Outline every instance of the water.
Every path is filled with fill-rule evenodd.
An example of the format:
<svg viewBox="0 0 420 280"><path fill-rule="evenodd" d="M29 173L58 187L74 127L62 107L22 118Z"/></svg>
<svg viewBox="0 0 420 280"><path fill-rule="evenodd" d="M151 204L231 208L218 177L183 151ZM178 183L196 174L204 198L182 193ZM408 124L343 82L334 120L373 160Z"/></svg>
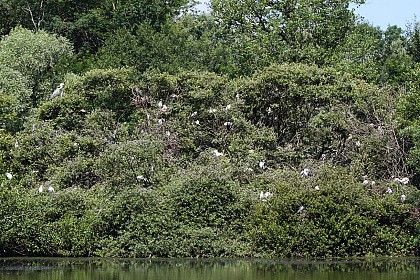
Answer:
<svg viewBox="0 0 420 280"><path fill-rule="evenodd" d="M287 261L265 260L227 260L213 259L209 260L183 259L168 260L164 259L140 260L124 259L38 259L6 258L0 260L0 280L6 279L11 280L15 279L26 280L46 279L53 280L58 279L99 280L134 279L161 280L174 279L185 280L205 280L209 279L228 280L267 280L271 279L282 280L319 280L339 279L344 280L420 280L420 259L357 260L343 261Z"/></svg>

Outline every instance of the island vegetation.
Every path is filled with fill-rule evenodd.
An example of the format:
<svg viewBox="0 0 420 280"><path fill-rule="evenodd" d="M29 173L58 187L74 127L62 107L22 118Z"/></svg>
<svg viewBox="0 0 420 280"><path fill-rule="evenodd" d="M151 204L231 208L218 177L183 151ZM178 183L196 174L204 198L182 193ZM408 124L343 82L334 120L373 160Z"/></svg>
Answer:
<svg viewBox="0 0 420 280"><path fill-rule="evenodd" d="M212 0L209 13L194 12L194 1L104 0L75 1L11 0L0 4L0 256L197 257L319 258L381 256L419 256L420 247L420 23L415 19L405 27L390 26L384 31L358 18L349 4L363 4L363 0L300 0L264 1Z"/></svg>

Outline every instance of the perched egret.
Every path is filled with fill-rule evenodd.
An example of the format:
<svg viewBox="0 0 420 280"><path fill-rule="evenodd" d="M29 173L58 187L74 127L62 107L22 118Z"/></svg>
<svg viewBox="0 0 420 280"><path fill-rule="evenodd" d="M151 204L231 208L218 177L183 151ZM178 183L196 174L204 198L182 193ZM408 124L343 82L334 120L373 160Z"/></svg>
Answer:
<svg viewBox="0 0 420 280"><path fill-rule="evenodd" d="M409 182L409 178L405 177L401 179L400 178L396 178L395 177L394 182L399 183L405 185L407 185Z"/></svg>
<svg viewBox="0 0 420 280"><path fill-rule="evenodd" d="M162 108L163 104L163 103L161 99L158 103L158 107L161 108Z"/></svg>
<svg viewBox="0 0 420 280"><path fill-rule="evenodd" d="M44 186L42 185L40 185L38 189L39 193L42 193L44 190Z"/></svg>
<svg viewBox="0 0 420 280"><path fill-rule="evenodd" d="M164 119L158 119L158 125L161 125L159 126L163 125Z"/></svg>
<svg viewBox="0 0 420 280"><path fill-rule="evenodd" d="M14 146L16 149L19 147L19 144L17 140L16 139Z"/></svg>
<svg viewBox="0 0 420 280"><path fill-rule="evenodd" d="M165 133L168 138L171 134L171 132L170 131L166 131Z"/></svg>
<svg viewBox="0 0 420 280"><path fill-rule="evenodd" d="M300 174L302 177L306 177L309 176L310 172L311 171L307 168L306 168L300 172Z"/></svg>
<svg viewBox="0 0 420 280"><path fill-rule="evenodd" d="M266 169L267 168L265 162L266 161L260 161L259 164L259 168L264 169Z"/></svg>
<svg viewBox="0 0 420 280"><path fill-rule="evenodd" d="M370 181L366 179L361 183L365 185L366 185L370 183Z"/></svg>
<svg viewBox="0 0 420 280"><path fill-rule="evenodd" d="M406 195L402 194L400 199L402 203L404 203L406 199Z"/></svg>
<svg viewBox="0 0 420 280"><path fill-rule="evenodd" d="M136 177L138 179L136 180L141 180L145 182L149 181L146 179L148 178L143 177L145 176L140 175Z"/></svg>
<svg viewBox="0 0 420 280"><path fill-rule="evenodd" d="M199 120L194 121L195 124L198 125L200 124Z"/></svg>
<svg viewBox="0 0 420 280"><path fill-rule="evenodd" d="M407 185L409 182L409 178L405 177L401 179L400 178L400 183L404 185Z"/></svg>
<svg viewBox="0 0 420 280"><path fill-rule="evenodd" d="M388 186L386 193L391 194L393 193L393 190L389 187Z"/></svg>
<svg viewBox="0 0 420 280"><path fill-rule="evenodd" d="M320 190L319 186L317 185L313 188L316 190Z"/></svg>
<svg viewBox="0 0 420 280"><path fill-rule="evenodd" d="M212 108L208 110L209 113L213 113L217 112L217 109Z"/></svg>
<svg viewBox="0 0 420 280"><path fill-rule="evenodd" d="M214 150L213 153L216 157L224 156L222 155L224 154L218 151L219 150Z"/></svg>
<svg viewBox="0 0 420 280"><path fill-rule="evenodd" d="M48 192L53 193L55 192L54 188L50 186L47 188L47 190Z"/></svg>
<svg viewBox="0 0 420 280"><path fill-rule="evenodd" d="M232 109L231 108L231 105L229 104L223 109L228 110Z"/></svg>
<svg viewBox="0 0 420 280"><path fill-rule="evenodd" d="M248 167L249 168L245 168L245 172L253 173L251 172L255 171L253 169Z"/></svg>
<svg viewBox="0 0 420 280"><path fill-rule="evenodd" d="M12 174L7 172L6 175L7 179L10 180L14 177L13 176Z"/></svg>
<svg viewBox="0 0 420 280"><path fill-rule="evenodd" d="M169 108L165 105L164 104L161 108L162 113L163 112L166 112L168 109Z"/></svg>
<svg viewBox="0 0 420 280"><path fill-rule="evenodd" d="M260 200L264 201L268 201L266 200L273 195L271 192L265 192L261 191L259 196L260 198Z"/></svg>
<svg viewBox="0 0 420 280"><path fill-rule="evenodd" d="M191 113L190 117L193 117L197 115L198 114L197 111L193 111L195 112Z"/></svg>
<svg viewBox="0 0 420 280"><path fill-rule="evenodd" d="M62 97L64 94L63 90L64 84L65 83L60 83L60 85L56 88L52 94L51 93L50 99L52 99L59 95Z"/></svg>
<svg viewBox="0 0 420 280"><path fill-rule="evenodd" d="M304 209L304 206L300 206L298 210L297 209L297 213L301 213Z"/></svg>
<svg viewBox="0 0 420 280"><path fill-rule="evenodd" d="M233 125L232 122L224 122L224 126L229 130L231 130Z"/></svg>

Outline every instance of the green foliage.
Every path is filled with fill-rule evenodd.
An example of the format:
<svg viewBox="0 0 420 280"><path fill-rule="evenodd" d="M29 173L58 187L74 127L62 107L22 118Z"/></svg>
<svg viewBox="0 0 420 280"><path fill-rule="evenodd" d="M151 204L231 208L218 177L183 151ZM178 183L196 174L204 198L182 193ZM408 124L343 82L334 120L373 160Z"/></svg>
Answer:
<svg viewBox="0 0 420 280"><path fill-rule="evenodd" d="M13 132L17 130L23 124L23 118L31 106L31 97L32 93L28 81L21 73L6 66L0 65L0 128Z"/></svg>
<svg viewBox="0 0 420 280"><path fill-rule="evenodd" d="M0 42L0 162L0 217L0 255L140 257L327 257L419 255L419 192L414 186L418 185L419 147L419 74L417 62L417 25L410 27L405 37L400 28L393 26L384 31L356 21L349 4L365 1L300 1L212 1L213 12L201 15L186 12L189 1L61 1L12 1L0 2L0 29L5 35ZM61 94L52 97L53 88L64 82ZM79 53L73 57L71 43Z"/></svg>
<svg viewBox="0 0 420 280"><path fill-rule="evenodd" d="M354 176L345 169L324 165L313 171L312 175L306 178L298 178L297 174L291 171L274 171L265 175L267 179L264 188L273 192L273 196L266 201L255 205L255 209L249 225L249 233L254 245L254 254L263 256L278 257L330 257L335 256L346 257L350 256L405 255L415 253L415 243L411 233L415 227L415 223L401 223L408 220L410 206L406 204L401 204L398 197L402 194L415 195L418 191L400 188L391 195L385 193L387 185L393 188L397 186L383 182L370 186L364 185L356 181ZM409 249L405 244L411 244ZM314 187L318 186L319 190Z"/></svg>
<svg viewBox="0 0 420 280"><path fill-rule="evenodd" d="M382 177L387 176L391 177L404 172L404 166L400 165L403 153L394 134L396 129L392 121L394 115L393 102L394 98L391 92L385 89L380 89L330 68L321 68L299 64L271 66L245 81L239 86L237 92L243 100L242 111L254 124L260 127L271 127L277 136L278 150L282 152L277 154L288 162L292 156L292 163L298 163L304 158L317 160L322 158L327 159L339 164L350 165L355 169L373 176Z"/></svg>
<svg viewBox="0 0 420 280"><path fill-rule="evenodd" d="M34 33L31 31L21 27L17 27L11 31L9 35L4 37L0 42L0 65L8 67L21 73L28 81L31 87L37 84L51 67L59 62L64 57L72 55L72 49L68 40L64 38L49 34L43 31L41 31Z"/></svg>

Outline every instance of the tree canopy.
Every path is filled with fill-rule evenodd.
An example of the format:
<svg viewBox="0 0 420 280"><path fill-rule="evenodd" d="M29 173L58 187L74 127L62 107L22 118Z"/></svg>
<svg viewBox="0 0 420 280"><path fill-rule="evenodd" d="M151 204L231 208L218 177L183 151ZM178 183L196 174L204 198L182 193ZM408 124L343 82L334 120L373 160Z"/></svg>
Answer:
<svg viewBox="0 0 420 280"><path fill-rule="evenodd" d="M364 1L336 0L306 0L251 1L212 0L209 13L197 13L193 8L195 1L104 0L86 1L11 0L0 2L0 136L0 255L135 257L258 257L271 258L395 256L418 256L420 245L420 99L419 24L416 20L405 29L394 25L382 30L357 18L349 4L363 5Z"/></svg>

